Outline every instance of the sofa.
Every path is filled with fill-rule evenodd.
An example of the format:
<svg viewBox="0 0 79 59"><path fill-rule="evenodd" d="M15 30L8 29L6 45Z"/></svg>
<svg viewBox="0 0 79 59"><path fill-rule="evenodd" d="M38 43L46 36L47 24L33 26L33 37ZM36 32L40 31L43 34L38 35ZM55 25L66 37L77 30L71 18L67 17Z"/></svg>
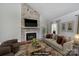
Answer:
<svg viewBox="0 0 79 59"><path fill-rule="evenodd" d="M12 56L15 55L15 54L19 49L20 44L19 44L17 39L11 39L13 40L8 40L1 43L0 48L0 56L6 56L4 55L8 56Z"/></svg>
<svg viewBox="0 0 79 59"><path fill-rule="evenodd" d="M72 40L67 41L63 41L63 44L60 44L60 42L62 42L57 40L62 40L63 39L63 35L62 38L59 38L62 36L60 36L58 37L56 38L58 39L49 39L47 38L43 40L43 41L51 47L53 48L63 55L67 55L71 50L72 52L73 46L74 41Z"/></svg>
<svg viewBox="0 0 79 59"><path fill-rule="evenodd" d="M5 47L0 46L0 56L14 56L14 53L11 52L11 48L9 46Z"/></svg>

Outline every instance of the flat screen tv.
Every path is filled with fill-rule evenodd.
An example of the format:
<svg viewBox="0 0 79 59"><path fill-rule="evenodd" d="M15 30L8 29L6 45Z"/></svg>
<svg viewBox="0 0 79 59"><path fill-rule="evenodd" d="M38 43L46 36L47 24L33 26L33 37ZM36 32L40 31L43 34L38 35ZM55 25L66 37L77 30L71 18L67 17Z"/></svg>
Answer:
<svg viewBox="0 0 79 59"><path fill-rule="evenodd" d="M37 27L38 26L37 21L38 20L30 19L24 19L25 27Z"/></svg>

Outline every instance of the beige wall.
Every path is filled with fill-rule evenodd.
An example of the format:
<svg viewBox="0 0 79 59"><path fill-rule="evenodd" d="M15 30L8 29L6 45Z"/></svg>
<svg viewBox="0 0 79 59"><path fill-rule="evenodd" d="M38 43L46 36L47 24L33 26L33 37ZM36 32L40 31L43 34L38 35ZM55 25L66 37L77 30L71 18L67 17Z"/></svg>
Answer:
<svg viewBox="0 0 79 59"><path fill-rule="evenodd" d="M1 4L0 5L0 42L2 42L6 40L9 40L15 38L19 39L20 42L21 39L21 4L13 3L14 4L10 3L11 4L5 3L6 4L3 3Z"/></svg>

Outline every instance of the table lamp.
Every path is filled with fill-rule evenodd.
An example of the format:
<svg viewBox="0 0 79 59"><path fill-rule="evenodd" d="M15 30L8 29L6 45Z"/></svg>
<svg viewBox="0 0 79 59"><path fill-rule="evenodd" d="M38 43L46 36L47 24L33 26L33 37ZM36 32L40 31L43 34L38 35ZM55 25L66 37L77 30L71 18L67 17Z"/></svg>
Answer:
<svg viewBox="0 0 79 59"><path fill-rule="evenodd" d="M79 34L76 34L75 37L74 43L78 45L79 45Z"/></svg>

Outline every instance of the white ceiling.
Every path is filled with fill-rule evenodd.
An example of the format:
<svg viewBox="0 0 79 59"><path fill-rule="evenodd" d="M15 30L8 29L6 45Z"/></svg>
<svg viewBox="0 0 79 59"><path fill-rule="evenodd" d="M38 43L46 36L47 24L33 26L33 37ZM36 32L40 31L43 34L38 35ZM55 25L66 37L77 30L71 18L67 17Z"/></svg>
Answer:
<svg viewBox="0 0 79 59"><path fill-rule="evenodd" d="M44 17L44 19L48 20L49 19L53 19L64 15L74 11L79 10L79 3L28 3L28 5L30 5L33 9L37 10L40 14L40 15Z"/></svg>

